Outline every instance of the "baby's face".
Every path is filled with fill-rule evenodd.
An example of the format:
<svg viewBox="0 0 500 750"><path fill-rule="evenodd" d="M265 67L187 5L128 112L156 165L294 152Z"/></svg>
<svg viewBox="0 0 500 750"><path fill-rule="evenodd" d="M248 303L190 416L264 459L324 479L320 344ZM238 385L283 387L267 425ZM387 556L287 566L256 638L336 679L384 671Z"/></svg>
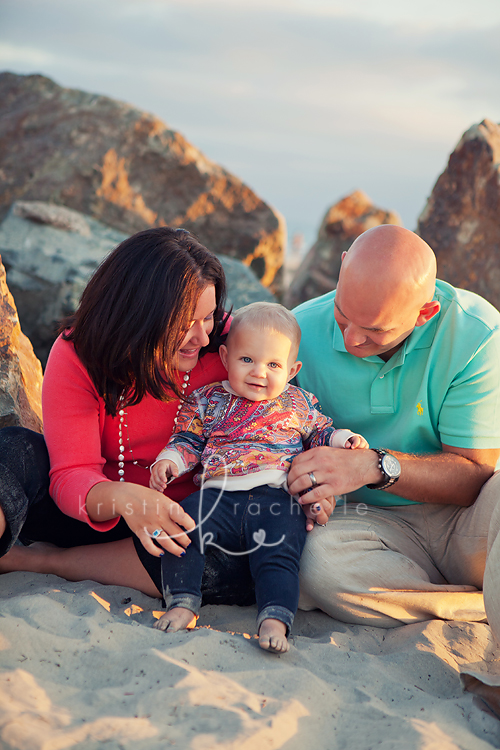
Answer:
<svg viewBox="0 0 500 750"><path fill-rule="evenodd" d="M256 330L242 324L231 337L228 346L220 346L221 359L228 371L228 381L236 394L252 401L261 401L274 399L282 393L288 381L292 378L301 366L290 356L291 344L290 339L280 332Z"/></svg>

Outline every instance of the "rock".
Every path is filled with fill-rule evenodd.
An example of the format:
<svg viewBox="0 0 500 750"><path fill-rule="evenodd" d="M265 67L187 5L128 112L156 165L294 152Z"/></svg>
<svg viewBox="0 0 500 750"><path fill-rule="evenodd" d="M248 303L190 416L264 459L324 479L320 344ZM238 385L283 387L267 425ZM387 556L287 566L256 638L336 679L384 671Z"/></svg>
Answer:
<svg viewBox="0 0 500 750"><path fill-rule="evenodd" d="M367 195L361 191L355 191L330 208L323 219L316 242L310 249L296 272L288 289L285 293L285 304L291 309L302 302L329 292L336 287L343 252L348 250L354 240L366 230L382 224L394 224L401 225L401 220L396 213L375 207Z"/></svg>
<svg viewBox="0 0 500 750"><path fill-rule="evenodd" d="M419 219L417 232L435 251L438 262L438 276L456 286L477 292L500 310L500 126L486 119L478 125L473 125L463 136L451 155L446 169L437 180L426 206Z"/></svg>
<svg viewBox="0 0 500 750"><path fill-rule="evenodd" d="M232 308L234 312L243 306L258 301L277 302L277 300L271 292L261 284L251 269L245 266L239 261L227 256L220 255L219 258L224 269L227 281L228 296L227 299L227 309Z"/></svg>
<svg viewBox="0 0 500 750"><path fill-rule="evenodd" d="M75 310L86 283L105 255L128 236L110 228L88 216L66 208L38 202L19 202L14 204L6 218L0 226L0 250L7 272L7 282L14 298L23 330L30 339L37 355L45 366L49 351L56 337L60 321Z"/></svg>
<svg viewBox="0 0 500 750"><path fill-rule="evenodd" d="M42 432L41 388L42 384L42 368L27 337L22 333L14 301L6 282L5 269L0 259L0 428L11 426L23 426L38 432Z"/></svg>
<svg viewBox="0 0 500 750"><path fill-rule="evenodd" d="M12 203L19 200L42 201L68 206L129 235L148 226L169 225L189 229L213 252L241 259L265 285L279 289L285 242L285 220L236 177L208 159L179 133L171 129L153 115L106 97L60 87L50 79L37 75L25 76L2 72L0 79L0 175L4 185L0 201L0 218L5 215Z"/></svg>
<svg viewBox="0 0 500 750"><path fill-rule="evenodd" d="M88 216L67 208L37 201L15 202L0 228L0 250L7 272L7 282L15 300L23 329L30 338L38 357L45 363L61 320L75 310L83 290L92 273L105 256L127 236ZM263 287L251 269L234 258L219 256L227 276L229 304L235 309L254 301L275 299L269 290Z"/></svg>
<svg viewBox="0 0 500 750"><path fill-rule="evenodd" d="M13 215L43 224L47 224L59 229L75 232L87 237L91 235L90 227L88 222L82 215L75 211L53 204L46 203L39 201L19 201L14 204Z"/></svg>

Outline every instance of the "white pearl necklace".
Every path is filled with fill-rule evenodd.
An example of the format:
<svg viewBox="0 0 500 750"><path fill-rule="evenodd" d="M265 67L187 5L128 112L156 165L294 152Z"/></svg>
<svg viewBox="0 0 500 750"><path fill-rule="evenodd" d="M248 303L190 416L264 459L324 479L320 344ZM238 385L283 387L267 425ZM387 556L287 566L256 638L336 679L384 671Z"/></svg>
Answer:
<svg viewBox="0 0 500 750"><path fill-rule="evenodd" d="M124 467L125 450L123 442L123 428L127 429L127 435L129 450L132 459L133 457L128 430L128 424L124 422L128 412L121 408L118 413L120 417L119 424L119 435L118 439L119 443L118 468L119 482L125 482L124 475L125 474ZM120 396L120 402L123 402L123 396Z"/></svg>
<svg viewBox="0 0 500 750"><path fill-rule="evenodd" d="M131 447L130 438L128 427L128 423L125 421L128 417L126 409L120 408L118 412L119 417L118 442L118 473L120 482L125 482L125 472L124 468L125 464L125 447L123 439L123 431L125 428L127 439L128 451L133 464L138 466L138 461L133 460L133 452ZM184 395L189 384L191 369L183 375L182 391ZM179 403L174 420L174 425L177 424L179 413L184 401L179 399ZM118 400L122 403L124 399L122 394ZM148 469L150 467L142 467Z"/></svg>
<svg viewBox="0 0 500 750"><path fill-rule="evenodd" d="M183 377L183 381L181 388L184 396L186 390L189 384L191 370L187 370ZM184 400L179 400L179 403L174 420L174 425L176 425L178 420L178 416L181 409L184 403Z"/></svg>

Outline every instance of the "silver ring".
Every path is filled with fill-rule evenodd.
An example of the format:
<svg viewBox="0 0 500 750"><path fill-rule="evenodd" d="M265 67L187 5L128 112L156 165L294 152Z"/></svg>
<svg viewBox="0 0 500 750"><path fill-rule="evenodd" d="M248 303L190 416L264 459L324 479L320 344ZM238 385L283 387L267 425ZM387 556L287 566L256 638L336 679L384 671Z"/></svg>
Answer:
<svg viewBox="0 0 500 750"><path fill-rule="evenodd" d="M317 481L313 472L309 472L308 475L311 481L311 487L313 488L317 486L318 485Z"/></svg>
<svg viewBox="0 0 500 750"><path fill-rule="evenodd" d="M163 529L159 528L157 528L152 532L151 537L156 539L157 538L163 533Z"/></svg>

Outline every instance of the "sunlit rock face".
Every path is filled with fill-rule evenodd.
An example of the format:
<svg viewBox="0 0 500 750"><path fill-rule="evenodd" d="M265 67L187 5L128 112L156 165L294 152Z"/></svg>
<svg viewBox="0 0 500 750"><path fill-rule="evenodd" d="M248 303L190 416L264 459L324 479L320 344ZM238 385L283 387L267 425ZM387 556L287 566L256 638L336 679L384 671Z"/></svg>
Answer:
<svg viewBox="0 0 500 750"><path fill-rule="evenodd" d="M6 282L5 270L0 257L0 429L9 426L23 426L38 432L42 432L41 388L42 384L42 370L40 362L35 356L31 344L26 336L22 333L14 301Z"/></svg>
<svg viewBox="0 0 500 750"><path fill-rule="evenodd" d="M239 259L252 269L265 286L279 289L285 244L285 227L283 218L236 177L208 159L181 135L150 114L106 97L61 87L49 79L38 75L24 76L4 72L0 77L0 178L3 184L0 199L0 219L15 200L39 200L63 205L86 214L127 234L152 226L167 225L189 229L212 251Z"/></svg>
<svg viewBox="0 0 500 750"><path fill-rule="evenodd" d="M465 288L480 294L500 309L500 126L486 119L479 124L472 126L463 136L450 157L447 167L438 179L418 223L418 233L435 251L438 262L438 276L458 287Z"/></svg>
<svg viewBox="0 0 500 750"><path fill-rule="evenodd" d="M308 252L296 273L285 296L286 303L290 308L302 302L329 292L336 287L343 252L347 251L356 238L370 228L383 224L401 224L401 220L396 213L376 207L367 195L361 191L355 191L331 207L327 212L320 227L317 240Z"/></svg>

